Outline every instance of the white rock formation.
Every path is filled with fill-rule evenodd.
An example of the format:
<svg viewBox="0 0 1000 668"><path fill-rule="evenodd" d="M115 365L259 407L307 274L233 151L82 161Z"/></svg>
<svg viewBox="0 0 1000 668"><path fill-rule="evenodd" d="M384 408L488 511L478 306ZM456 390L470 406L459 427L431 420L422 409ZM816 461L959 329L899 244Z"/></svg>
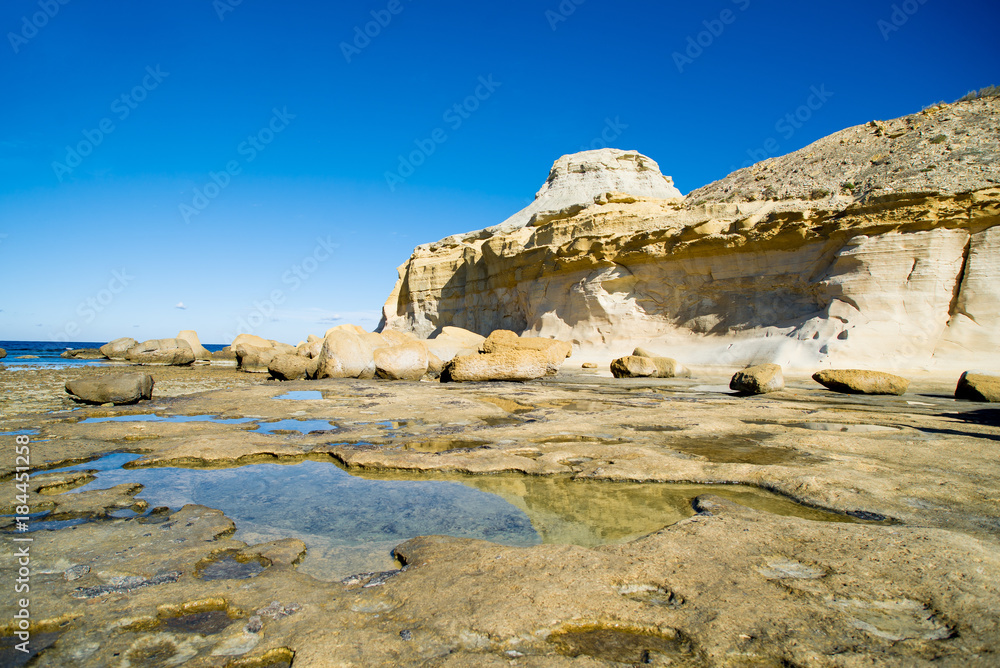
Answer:
<svg viewBox="0 0 1000 668"><path fill-rule="evenodd" d="M588 152L560 159L535 203L500 226L416 247L384 309L383 327L428 337L450 325L486 335L496 329L569 341L589 358L607 360L627 355L638 345L685 363L734 367L772 362L797 371L835 366L949 371L1000 365L1000 140L1000 99L955 104L900 119L849 128L790 155L766 161L691 193L686 199L641 197L633 193L606 192L590 197L606 175L592 181L572 171L573 165L598 163L617 152ZM637 155L633 164L656 165Z"/></svg>
<svg viewBox="0 0 1000 668"><path fill-rule="evenodd" d="M546 211L557 211L576 205L585 205L593 202L594 198L608 192L618 192L641 197L665 199L683 197L682 193L674 186L672 178L661 173L658 164L651 159L636 152L609 148L582 152L561 157L553 165L546 181L531 204L490 230L507 230L527 226L534 215Z"/></svg>

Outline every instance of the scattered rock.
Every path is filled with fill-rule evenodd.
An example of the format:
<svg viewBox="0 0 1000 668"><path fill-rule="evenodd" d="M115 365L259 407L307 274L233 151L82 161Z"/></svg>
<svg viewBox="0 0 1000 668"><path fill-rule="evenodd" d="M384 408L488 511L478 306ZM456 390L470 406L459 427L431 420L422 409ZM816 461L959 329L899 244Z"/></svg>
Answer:
<svg viewBox="0 0 1000 668"><path fill-rule="evenodd" d="M619 358L613 361L610 366L611 372L615 378L625 378L652 377L656 375L658 371L658 367L650 357L632 355Z"/></svg>
<svg viewBox="0 0 1000 668"><path fill-rule="evenodd" d="M87 348L82 349L75 349L67 350L60 354L60 358L73 359L105 359L106 357L99 349Z"/></svg>
<svg viewBox="0 0 1000 668"><path fill-rule="evenodd" d="M909 380L898 376L882 372L852 369L824 370L816 373L812 376L815 381L836 392L862 394L876 394L903 395L909 387Z"/></svg>
<svg viewBox="0 0 1000 668"><path fill-rule="evenodd" d="M84 403L95 404L113 403L117 405L126 404L132 404L144 399L151 399L154 383L153 377L148 374L131 374L127 375L105 375L92 378L79 379L66 382L65 390L76 400Z"/></svg>
<svg viewBox="0 0 1000 668"><path fill-rule="evenodd" d="M173 365L177 366L188 365L194 362L195 356L190 344L182 339L154 339L135 345L126 352L126 359L134 364L147 365Z"/></svg>
<svg viewBox="0 0 1000 668"><path fill-rule="evenodd" d="M955 393L956 398L974 401L991 402L1000 402L1000 374L984 371L973 370L964 372L958 382Z"/></svg>
<svg viewBox="0 0 1000 668"><path fill-rule="evenodd" d="M68 581L75 581L87 575L91 570L89 565L83 564L78 564L67 569L63 574L64 579Z"/></svg>
<svg viewBox="0 0 1000 668"><path fill-rule="evenodd" d="M429 356L426 346L421 342L409 338L408 343L381 348L374 350L373 357L377 377L392 380L407 380L414 381L419 380L427 373L429 365Z"/></svg>
<svg viewBox="0 0 1000 668"><path fill-rule="evenodd" d="M777 364L762 364L745 368L734 375L730 382L730 389L748 395L764 394L784 389L784 380L781 366Z"/></svg>
<svg viewBox="0 0 1000 668"><path fill-rule="evenodd" d="M7 355L7 353L5 349L0 348L0 359L2 359L6 357Z"/></svg>
<svg viewBox="0 0 1000 668"><path fill-rule="evenodd" d="M494 353L457 356L444 366L441 376L441 382L486 381L527 381L543 377L548 374L550 367L549 356L545 351L535 350L517 350L509 349Z"/></svg>
<svg viewBox="0 0 1000 668"><path fill-rule="evenodd" d="M593 362L585 362L581 364L581 368L588 369L594 369L599 368L597 364Z"/></svg>
<svg viewBox="0 0 1000 668"><path fill-rule="evenodd" d="M121 337L110 342L99 348L100 352L106 357L111 360L124 361L129 350L139 343L134 339L129 337Z"/></svg>
<svg viewBox="0 0 1000 668"><path fill-rule="evenodd" d="M275 355L268 366L268 370L273 378L284 381L307 379L311 359L298 355L285 353Z"/></svg>
<svg viewBox="0 0 1000 668"><path fill-rule="evenodd" d="M176 338L187 342L192 349L196 360L210 361L212 358L212 353L203 347L196 332L192 330L184 330L178 333Z"/></svg>

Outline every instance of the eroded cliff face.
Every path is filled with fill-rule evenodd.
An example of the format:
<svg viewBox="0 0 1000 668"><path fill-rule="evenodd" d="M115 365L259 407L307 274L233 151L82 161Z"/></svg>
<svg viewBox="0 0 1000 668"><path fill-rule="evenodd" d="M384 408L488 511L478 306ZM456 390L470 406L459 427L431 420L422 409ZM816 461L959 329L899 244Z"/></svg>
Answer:
<svg viewBox="0 0 1000 668"><path fill-rule="evenodd" d="M1000 364L1000 103L993 98L938 107L910 117L849 128L787 156L762 162L681 198L658 199L619 192L590 193L578 182L570 185L588 200L553 211L534 210L523 227L504 225L418 247L400 271L400 280L385 306L383 326L429 336L445 324L485 333L498 328L568 340L591 357L610 358L642 345L694 364L737 365L770 360L793 368L874 365L884 368L953 370ZM554 168L549 183L574 176Z"/></svg>

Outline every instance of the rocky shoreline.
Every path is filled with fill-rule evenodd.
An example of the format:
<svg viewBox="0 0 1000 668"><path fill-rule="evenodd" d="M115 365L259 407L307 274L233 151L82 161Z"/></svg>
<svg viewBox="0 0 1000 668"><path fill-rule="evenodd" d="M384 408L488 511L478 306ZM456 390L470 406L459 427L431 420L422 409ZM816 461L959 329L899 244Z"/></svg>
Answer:
<svg viewBox="0 0 1000 668"><path fill-rule="evenodd" d="M54 518L87 519L86 523L33 533L33 638L52 643L31 665L190 665L194 666L371 665L609 665L648 662L661 665L832 665L954 663L991 665L1000 649L1000 549L1000 472L993 452L1000 437L1000 417L991 405L954 400L954 380L915 379L904 397L835 394L804 375L786 375L784 390L740 397L728 389L729 374L695 367L690 378L609 379L607 371L567 370L529 383L441 383L350 379L281 382L214 367L157 367L155 399L132 406L79 407L61 391L66 381L101 375L101 367L5 372L5 430L30 430L33 467L50 469L120 451L142 455L132 466L237 467L258 462L326 461L356 475L438 476L462 473L487 479L559 480L571 485L635 481L644 485L740 483L852 521L820 521L743 505L710 493L694 498L687 518L624 544L511 546L442 536L414 538L394 550L405 570L360 574L338 583L313 578L306 544L294 537L253 545L231 538L237 526L220 512L196 505L149 513L132 483L101 492L64 493L86 482L87 473L35 475L29 502ZM245 423L86 422L86 418L153 413L160 416L211 415L231 420L327 420L337 431L257 433ZM579 513L579 505L535 495L526 502L556 515ZM322 397L291 402L274 399L289 392L309 391ZM13 470L6 461L3 482L13 485ZM115 517L130 507L138 516Z"/></svg>

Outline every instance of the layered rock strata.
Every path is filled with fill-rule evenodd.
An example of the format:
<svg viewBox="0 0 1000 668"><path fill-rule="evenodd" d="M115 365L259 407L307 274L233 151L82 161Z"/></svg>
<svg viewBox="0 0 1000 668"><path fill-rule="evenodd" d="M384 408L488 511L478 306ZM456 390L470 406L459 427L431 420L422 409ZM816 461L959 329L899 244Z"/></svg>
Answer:
<svg viewBox="0 0 1000 668"><path fill-rule="evenodd" d="M1000 134L1000 101L991 98L940 106L892 121L876 121L836 133L789 155L761 162L681 198L652 198L636 192L597 192L605 183L564 167L623 159L607 149L564 157L555 165L543 191L573 192L579 202L544 211L538 201L502 225L415 248L385 306L382 330L406 330L425 338L451 325L486 334L496 329L571 341L576 349L608 360L626 355L638 344L692 364L741 365L774 362L789 368L848 366L959 371L1000 362ZM651 165L640 156L622 165Z"/></svg>

